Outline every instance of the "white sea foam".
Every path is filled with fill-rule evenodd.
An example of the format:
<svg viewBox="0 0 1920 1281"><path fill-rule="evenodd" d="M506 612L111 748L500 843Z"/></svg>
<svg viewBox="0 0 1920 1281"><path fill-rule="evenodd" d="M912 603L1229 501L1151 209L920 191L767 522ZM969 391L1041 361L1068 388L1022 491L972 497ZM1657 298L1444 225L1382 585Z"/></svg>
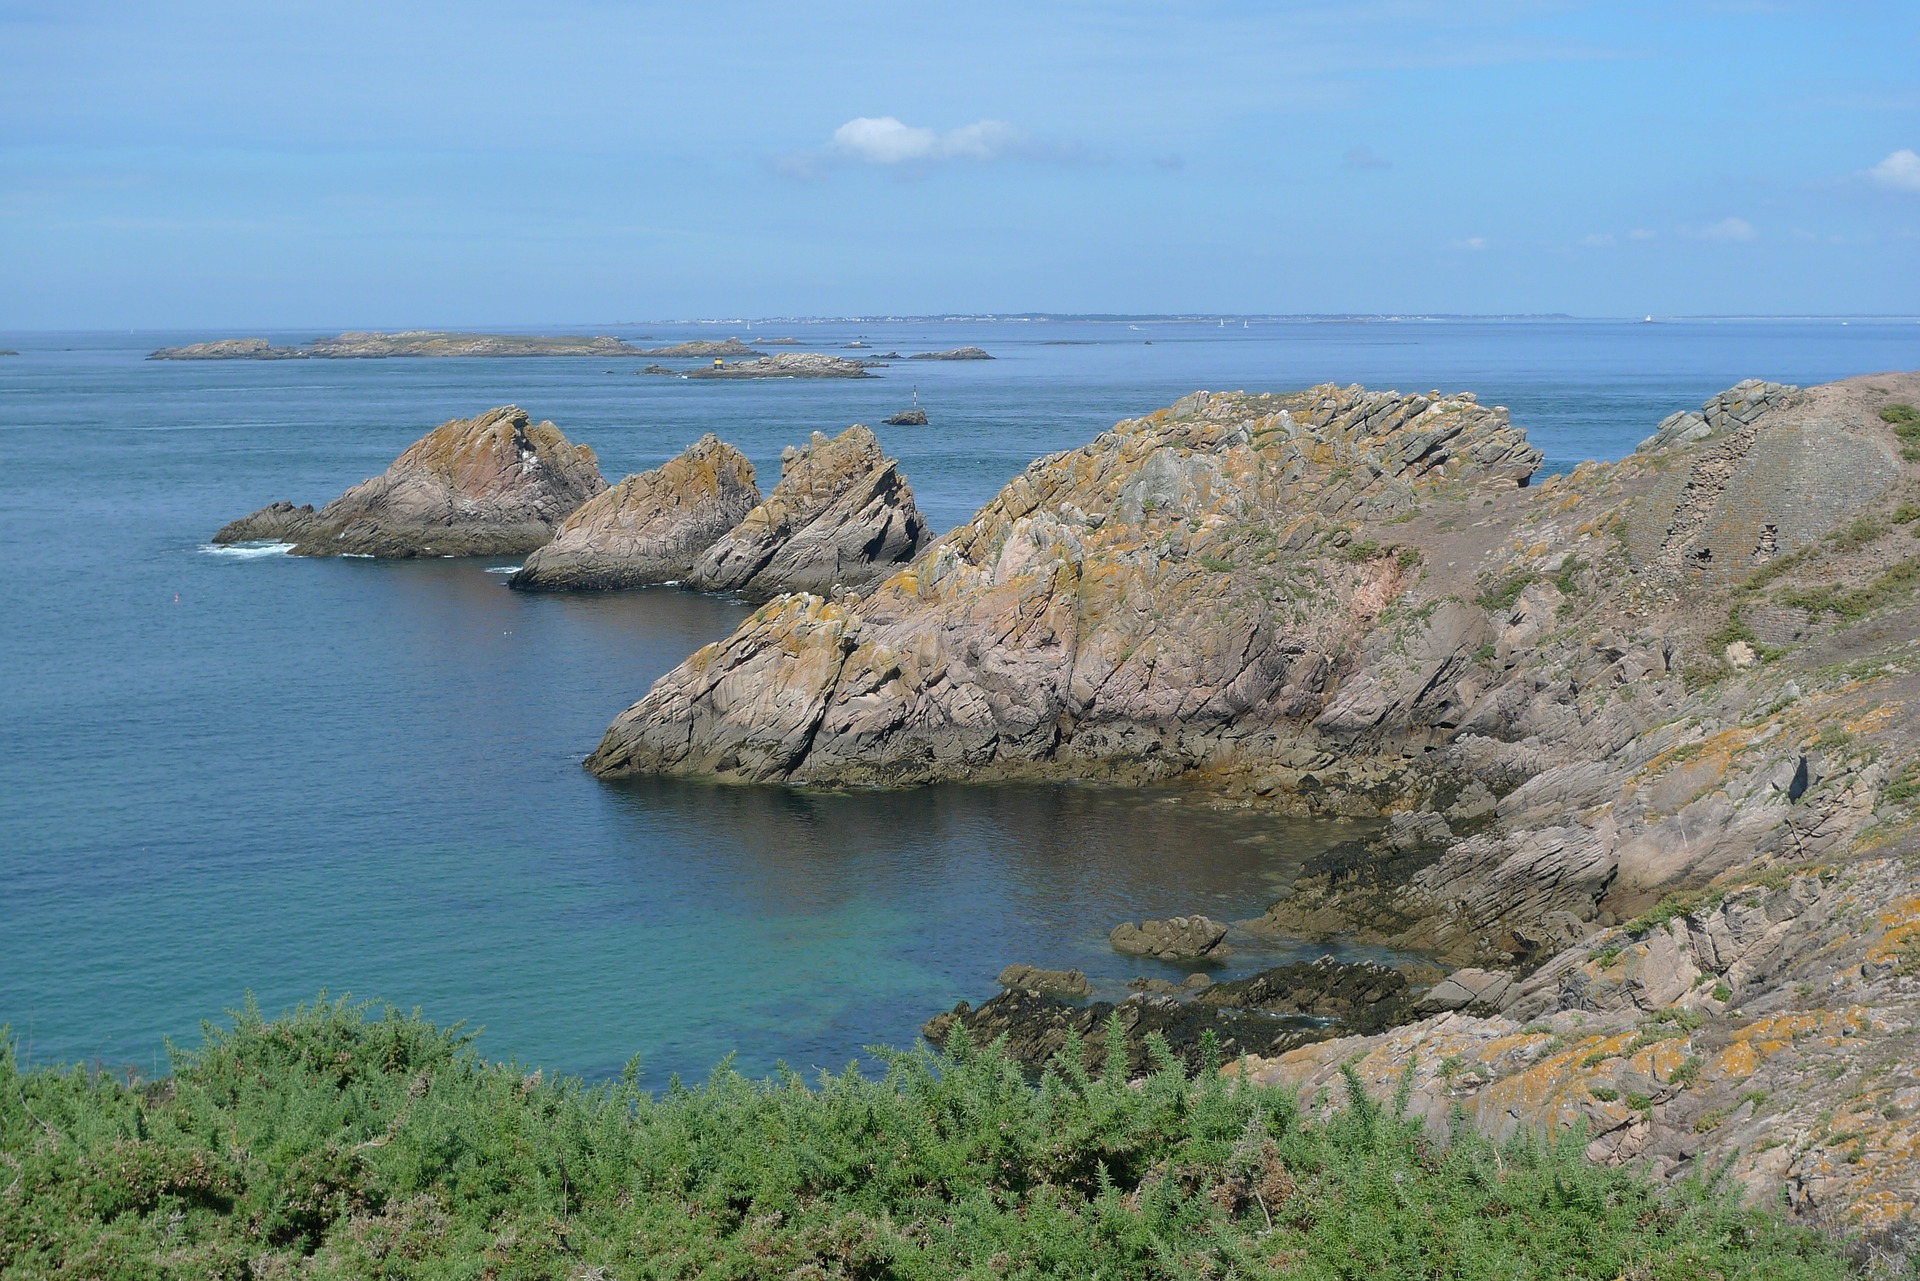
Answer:
<svg viewBox="0 0 1920 1281"><path fill-rule="evenodd" d="M286 555L292 551L295 544L284 542L250 541L228 545L204 544L199 547L201 553L243 560Z"/></svg>
<svg viewBox="0 0 1920 1281"><path fill-rule="evenodd" d="M522 566L516 565L511 566L502 566L488 567L484 572L491 574L512 574L517 572Z"/></svg>

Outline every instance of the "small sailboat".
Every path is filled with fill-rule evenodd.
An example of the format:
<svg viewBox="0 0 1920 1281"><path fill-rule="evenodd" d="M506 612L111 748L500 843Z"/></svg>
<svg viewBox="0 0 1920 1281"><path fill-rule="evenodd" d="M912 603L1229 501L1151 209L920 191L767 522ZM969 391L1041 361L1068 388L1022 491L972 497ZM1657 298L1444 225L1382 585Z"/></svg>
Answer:
<svg viewBox="0 0 1920 1281"><path fill-rule="evenodd" d="M1643 319L1642 324L1650 324L1657 323L1649 313Z"/></svg>

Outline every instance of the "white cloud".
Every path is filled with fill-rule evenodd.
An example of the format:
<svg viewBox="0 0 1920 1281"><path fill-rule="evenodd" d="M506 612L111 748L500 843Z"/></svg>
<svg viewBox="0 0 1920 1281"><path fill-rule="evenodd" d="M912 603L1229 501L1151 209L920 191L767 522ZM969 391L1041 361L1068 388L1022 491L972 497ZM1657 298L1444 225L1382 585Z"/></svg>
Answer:
<svg viewBox="0 0 1920 1281"><path fill-rule="evenodd" d="M1002 122L985 119L942 133L929 128L907 125L896 117L857 117L835 129L828 151L845 160L884 166L960 159L991 160L1023 150L1029 141L1024 133Z"/></svg>
<svg viewBox="0 0 1920 1281"><path fill-rule="evenodd" d="M1597 233L1585 236L1581 243L1589 247L1607 247L1616 244L1616 237L1611 233Z"/></svg>
<svg viewBox="0 0 1920 1281"><path fill-rule="evenodd" d="M1866 171L1867 177L1876 184L1892 190L1914 192L1920 192L1920 155L1911 149L1901 149L1893 152L1880 162Z"/></svg>
<svg viewBox="0 0 1920 1281"><path fill-rule="evenodd" d="M1450 247L1457 250L1473 251L1477 252L1486 250L1489 246L1489 239L1480 235L1451 242Z"/></svg>
<svg viewBox="0 0 1920 1281"><path fill-rule="evenodd" d="M1691 234L1704 239L1744 242L1754 241L1759 235L1751 223L1740 217L1728 217L1695 230Z"/></svg>

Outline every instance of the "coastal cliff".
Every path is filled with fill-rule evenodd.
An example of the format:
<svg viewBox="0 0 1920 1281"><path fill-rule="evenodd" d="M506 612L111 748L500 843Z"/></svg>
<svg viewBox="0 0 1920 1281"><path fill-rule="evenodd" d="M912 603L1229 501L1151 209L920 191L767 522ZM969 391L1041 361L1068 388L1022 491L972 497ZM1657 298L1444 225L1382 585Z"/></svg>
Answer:
<svg viewBox="0 0 1920 1281"><path fill-rule="evenodd" d="M533 424L525 410L505 405L469 419L449 421L415 442L381 475L361 482L318 510L281 501L224 526L213 536L216 544L264 540L291 542L296 555L360 555L390 558L526 554L548 542L564 518L606 487L591 447L571 443L550 421Z"/></svg>
<svg viewBox="0 0 1920 1281"><path fill-rule="evenodd" d="M1409 396L1326 386L1286 396L1198 395L1029 467L973 518L860 599L783 595L667 676L613 724L588 764L595 771L836 785L1020 778L1182 779L1219 791L1225 802L1394 818L1381 836L1318 857L1285 899L1240 930L1378 944L1431 956L1448 975L1409 992L1392 1029L1266 1052L1244 1070L1318 1088L1358 1054L1369 1086L1411 1069L1414 1103L1437 1127L1456 1103L1494 1134L1585 1117L1600 1160L1650 1159L1671 1178L1727 1160L1753 1189L1788 1192L1797 1214L1885 1227L1920 1207L1918 1076L1920 1009L1920 737L1913 732L1920 608L1920 376L1892 373L1806 389L1748 382L1664 423L1633 456L1534 482L1540 457L1502 411L1465 396ZM947 1020L1045 1050L1084 1016L1057 994L1015 992ZM1137 1035L1232 1031L1236 998L1148 992L1114 1010Z"/></svg>

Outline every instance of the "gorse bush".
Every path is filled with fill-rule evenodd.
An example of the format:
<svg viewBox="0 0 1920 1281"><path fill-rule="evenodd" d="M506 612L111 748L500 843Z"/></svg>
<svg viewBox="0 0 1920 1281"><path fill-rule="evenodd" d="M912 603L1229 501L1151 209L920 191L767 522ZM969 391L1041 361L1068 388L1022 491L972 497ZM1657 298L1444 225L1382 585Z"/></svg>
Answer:
<svg viewBox="0 0 1920 1281"><path fill-rule="evenodd" d="M1075 1045L1035 1087L1005 1057L956 1037L945 1052L884 1053L885 1074L749 1080L724 1067L702 1085L644 1092L633 1066L619 1082L548 1081L478 1059L460 1030L326 999L270 1022L251 1006L194 1052L176 1052L172 1077L147 1084L84 1071L19 1070L9 1042L0 1054L0 1275L15 1277L881 1278L885 1277L1826 1278L1849 1271L1829 1245L1700 1181L1670 1192L1582 1160L1579 1135L1492 1145L1460 1126L1446 1145L1349 1083L1350 1104L1325 1121L1308 1121L1291 1094L1207 1072L1190 1079L1159 1046L1157 1072L1129 1083L1123 1039L1110 1038L1107 1071L1089 1074Z"/></svg>

